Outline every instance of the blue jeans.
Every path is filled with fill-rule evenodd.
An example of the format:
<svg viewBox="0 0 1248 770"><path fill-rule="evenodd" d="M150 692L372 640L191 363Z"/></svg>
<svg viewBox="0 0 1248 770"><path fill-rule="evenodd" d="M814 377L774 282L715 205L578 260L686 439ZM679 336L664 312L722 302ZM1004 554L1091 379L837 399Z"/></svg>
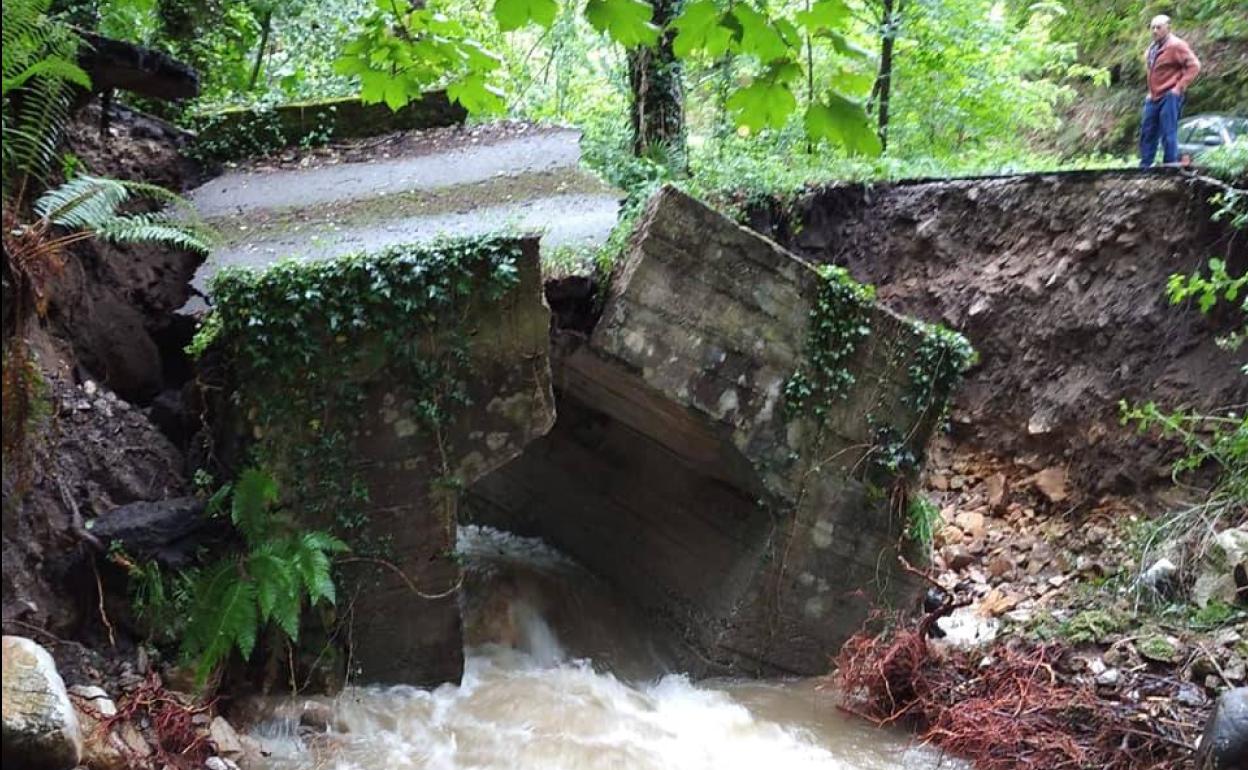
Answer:
<svg viewBox="0 0 1248 770"><path fill-rule="evenodd" d="M1163 163L1178 163L1179 157L1177 135L1177 128L1184 97L1168 91L1157 102L1145 97L1140 137L1140 166L1145 169L1153 165L1159 140L1163 148Z"/></svg>

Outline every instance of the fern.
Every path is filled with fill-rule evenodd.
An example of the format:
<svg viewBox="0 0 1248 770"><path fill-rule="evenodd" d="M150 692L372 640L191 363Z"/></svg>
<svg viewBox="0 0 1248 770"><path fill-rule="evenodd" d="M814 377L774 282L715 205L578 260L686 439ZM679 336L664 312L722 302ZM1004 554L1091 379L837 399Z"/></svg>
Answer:
<svg viewBox="0 0 1248 770"><path fill-rule="evenodd" d="M246 544L245 550L192 575L188 619L182 637L182 657L195 661L197 679L201 684L235 649L243 659L250 659L261 633L271 624L283 639L298 640L301 616L305 607L337 601L330 555L348 550L345 543L323 531L302 532L281 531L285 517L275 509L279 499L279 488L271 475L259 469L248 469L228 488L230 517ZM217 508L225 507L216 494Z"/></svg>
<svg viewBox="0 0 1248 770"><path fill-rule="evenodd" d="M244 471L234 486L231 510L231 521L237 527L249 544L254 547L264 539L266 532L269 507L278 502L278 489L275 480L268 474L257 469L249 469Z"/></svg>
<svg viewBox="0 0 1248 770"><path fill-rule="evenodd" d="M48 14L51 0L6 0L3 4L2 62L3 66L3 189L7 199L15 183L25 184L26 177L44 178L55 156L63 128L66 124L73 88L90 88L90 78L76 63L80 38L68 24Z"/></svg>
<svg viewBox="0 0 1248 770"><path fill-rule="evenodd" d="M118 209L136 194L165 203L171 203L181 207L185 202L180 196L153 185L85 175L81 175L43 193L34 203L35 215L48 224L88 233L93 236L116 243L161 242L206 254L211 248L212 235L195 217L180 218L168 207L161 213L120 214Z"/></svg>

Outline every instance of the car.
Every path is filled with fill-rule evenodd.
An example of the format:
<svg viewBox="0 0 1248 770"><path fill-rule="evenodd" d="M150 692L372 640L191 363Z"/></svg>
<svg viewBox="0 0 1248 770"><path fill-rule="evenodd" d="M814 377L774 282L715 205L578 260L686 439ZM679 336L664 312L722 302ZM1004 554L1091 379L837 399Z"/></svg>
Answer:
<svg viewBox="0 0 1248 770"><path fill-rule="evenodd" d="M1248 117L1211 114L1201 114L1181 120L1178 126L1179 153L1181 162L1186 164L1207 150L1230 143L1238 138L1248 139Z"/></svg>

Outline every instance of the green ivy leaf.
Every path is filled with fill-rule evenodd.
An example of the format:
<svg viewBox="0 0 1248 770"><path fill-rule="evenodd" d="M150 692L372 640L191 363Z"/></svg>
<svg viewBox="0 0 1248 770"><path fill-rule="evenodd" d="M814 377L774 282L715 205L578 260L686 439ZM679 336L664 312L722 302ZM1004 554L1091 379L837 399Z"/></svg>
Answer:
<svg viewBox="0 0 1248 770"><path fill-rule="evenodd" d="M880 142L862 105L835 93L829 93L824 101L818 101L810 105L806 113L804 122L807 133L812 139L824 139L844 147L852 154L879 155L881 151Z"/></svg>
<svg viewBox="0 0 1248 770"><path fill-rule="evenodd" d="M496 0L493 10L493 14L499 25L500 30L506 32L521 28L532 22L548 28L552 25L557 15L558 7L556 0Z"/></svg>
<svg viewBox="0 0 1248 770"><path fill-rule="evenodd" d="M586 19L595 30L606 33L616 42L627 48L652 45L658 40L659 28L650 22L653 15L653 7L643 0L588 0L584 12Z"/></svg>

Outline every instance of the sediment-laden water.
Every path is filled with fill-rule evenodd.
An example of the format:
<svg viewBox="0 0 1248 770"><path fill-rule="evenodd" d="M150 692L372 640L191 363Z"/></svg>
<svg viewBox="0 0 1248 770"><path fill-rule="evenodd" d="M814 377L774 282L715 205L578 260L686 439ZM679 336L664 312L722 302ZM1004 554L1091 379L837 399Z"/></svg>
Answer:
<svg viewBox="0 0 1248 770"><path fill-rule="evenodd" d="M270 717L251 730L270 754L266 767L276 770L741 770L915 770L951 765L903 734L878 730L838 713L833 694L819 690L814 681L691 680L670 669L679 658L675 642L648 628L641 616L574 563L538 541L476 527L462 527L459 548L466 562L465 621L469 644L463 683L429 691L406 687L353 688L334 699L318 699L332 716L328 730L314 733L296 726L307 699L278 699L269 704Z"/></svg>

